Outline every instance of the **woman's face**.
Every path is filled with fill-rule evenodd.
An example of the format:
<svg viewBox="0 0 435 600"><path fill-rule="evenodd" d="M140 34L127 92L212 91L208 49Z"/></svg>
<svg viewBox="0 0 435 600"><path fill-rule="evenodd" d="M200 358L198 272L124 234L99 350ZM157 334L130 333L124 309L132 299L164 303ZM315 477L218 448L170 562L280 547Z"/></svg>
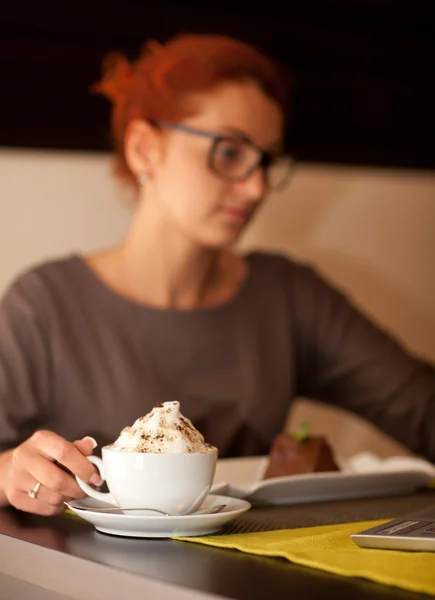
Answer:
<svg viewBox="0 0 435 600"><path fill-rule="evenodd" d="M243 176L261 155L250 143L267 152L277 153L282 142L283 130L283 115L277 103L263 93L255 83L234 83L228 82L220 85L210 92L198 96L196 114L179 123L187 129L176 129L165 123L159 130L163 147L161 158L154 167L150 184L153 190L151 202L158 203L156 207L177 227L193 241L207 247L223 247L233 244L253 216L266 193L266 174L263 167L254 168L247 177ZM213 146L213 138L197 134L194 130L224 136L230 141L220 141L215 147L210 165L210 153ZM228 174L232 176L237 179L229 179Z"/></svg>

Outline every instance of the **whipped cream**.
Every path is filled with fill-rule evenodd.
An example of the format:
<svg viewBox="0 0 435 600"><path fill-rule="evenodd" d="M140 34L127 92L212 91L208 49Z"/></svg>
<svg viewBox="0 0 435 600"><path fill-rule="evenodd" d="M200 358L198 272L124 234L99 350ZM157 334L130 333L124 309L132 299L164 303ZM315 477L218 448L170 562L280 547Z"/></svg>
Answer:
<svg viewBox="0 0 435 600"><path fill-rule="evenodd" d="M134 452L167 454L190 453L202 453L212 451L214 447L206 443L203 436L193 425L190 420L180 413L180 404L177 400L156 405L148 414L137 419L132 426L125 427L121 432L118 438L110 447L114 449Z"/></svg>

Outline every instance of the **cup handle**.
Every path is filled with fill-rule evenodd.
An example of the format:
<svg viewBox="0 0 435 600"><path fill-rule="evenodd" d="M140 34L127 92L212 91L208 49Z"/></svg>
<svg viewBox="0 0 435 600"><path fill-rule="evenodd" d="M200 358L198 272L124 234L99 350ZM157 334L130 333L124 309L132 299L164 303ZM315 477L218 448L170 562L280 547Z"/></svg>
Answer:
<svg viewBox="0 0 435 600"><path fill-rule="evenodd" d="M118 506L116 501L110 492L106 493L100 492L96 490L87 483L79 478L78 476L74 476L80 488L89 496L100 501L104 502ZM90 462L96 466L99 472L102 479L105 480L105 475L103 462L101 458L97 456L91 455L86 457Z"/></svg>

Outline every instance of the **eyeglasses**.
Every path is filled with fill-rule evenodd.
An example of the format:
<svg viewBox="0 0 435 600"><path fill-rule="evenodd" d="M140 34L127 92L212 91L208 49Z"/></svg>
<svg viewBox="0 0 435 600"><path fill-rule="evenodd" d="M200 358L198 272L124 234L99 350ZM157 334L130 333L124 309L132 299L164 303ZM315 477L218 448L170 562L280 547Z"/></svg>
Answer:
<svg viewBox="0 0 435 600"><path fill-rule="evenodd" d="M175 130L207 138L213 141L208 156L208 167L214 172L220 176L231 181L240 182L247 180L258 168L262 168L266 175L267 187L277 191L283 189L289 181L294 163L292 157L286 155L267 152L250 141L233 136L217 134L194 128L183 124L161 121L150 121L150 124L158 128Z"/></svg>

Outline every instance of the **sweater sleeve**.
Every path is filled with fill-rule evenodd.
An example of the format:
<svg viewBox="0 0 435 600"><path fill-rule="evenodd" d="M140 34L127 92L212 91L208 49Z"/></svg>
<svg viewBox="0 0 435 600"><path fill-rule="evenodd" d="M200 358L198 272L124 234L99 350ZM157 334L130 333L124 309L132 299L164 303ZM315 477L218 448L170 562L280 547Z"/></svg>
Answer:
<svg viewBox="0 0 435 600"><path fill-rule="evenodd" d="M299 395L338 405L356 413L370 421L414 452L425 456L435 463L435 367L407 351L404 346L384 329L366 316L340 291L332 286L311 268L305 265L292 266L290 301L295 320L294 331Z"/></svg>
<svg viewBox="0 0 435 600"><path fill-rule="evenodd" d="M23 441L44 423L48 409L50 393L50 368L49 335L47 323L44 317L44 290L36 274L29 272L20 277L7 291L0 303L0 452L14 447Z"/></svg>

